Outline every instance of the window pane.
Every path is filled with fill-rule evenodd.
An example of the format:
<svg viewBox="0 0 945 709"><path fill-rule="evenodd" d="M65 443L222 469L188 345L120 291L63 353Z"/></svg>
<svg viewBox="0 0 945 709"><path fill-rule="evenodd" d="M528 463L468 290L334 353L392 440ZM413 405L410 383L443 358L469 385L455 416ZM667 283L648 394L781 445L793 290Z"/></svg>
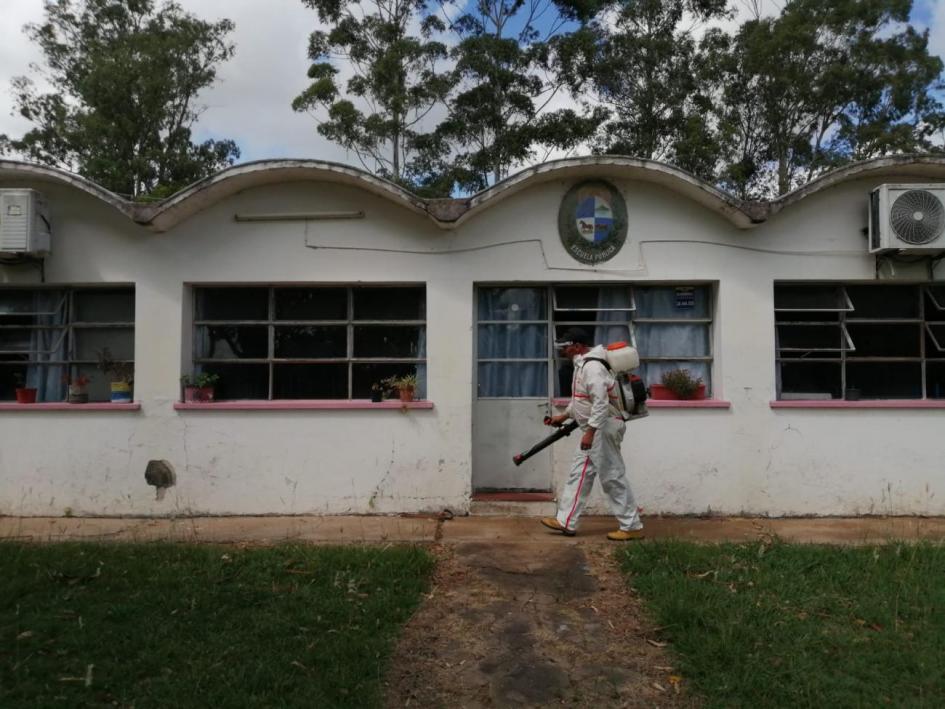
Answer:
<svg viewBox="0 0 945 709"><path fill-rule="evenodd" d="M945 362L930 362L926 364L927 398L941 399L945 398Z"/></svg>
<svg viewBox="0 0 945 709"><path fill-rule="evenodd" d="M480 288L478 292L478 316L480 321L498 320L543 320L547 318L546 295L546 290L542 288Z"/></svg>
<svg viewBox="0 0 945 709"><path fill-rule="evenodd" d="M820 357L831 356L840 356L840 350L850 349L839 323L822 325L803 325L779 323L776 328L777 340L776 344L779 350L802 350L798 352L780 352L785 356L802 356L809 352L814 356Z"/></svg>
<svg viewBox="0 0 945 709"><path fill-rule="evenodd" d="M129 328L76 328L73 330L75 345L75 358L81 360L97 360L99 351L107 347L113 359L124 360L134 360L134 331Z"/></svg>
<svg viewBox="0 0 945 709"><path fill-rule="evenodd" d="M921 326L917 324L858 324L848 321L847 328L856 350L848 353L849 358L874 356L895 357L920 357L920 346Z"/></svg>
<svg viewBox="0 0 945 709"><path fill-rule="evenodd" d="M547 363L480 363L478 367L478 388L480 397L547 397Z"/></svg>
<svg viewBox="0 0 945 709"><path fill-rule="evenodd" d="M425 320L425 289L421 287L369 287L354 289L354 320Z"/></svg>
<svg viewBox="0 0 945 709"><path fill-rule="evenodd" d="M642 323L635 326L638 351L642 357L684 357L709 356L709 328L704 325L648 324Z"/></svg>
<svg viewBox="0 0 945 709"><path fill-rule="evenodd" d="M331 363L329 364L278 364L274 366L274 379L273 394L275 399L348 399L348 365L343 363Z"/></svg>
<svg viewBox="0 0 945 709"><path fill-rule="evenodd" d="M554 393L554 397L570 397L572 392L573 372L574 367L572 361L565 359L557 358L554 364L555 368Z"/></svg>
<svg viewBox="0 0 945 709"><path fill-rule="evenodd" d="M781 399L816 399L825 398L838 399L842 398L842 376L840 363L798 362L783 362L779 364L781 385Z"/></svg>
<svg viewBox="0 0 945 709"><path fill-rule="evenodd" d="M512 324L510 325L480 325L478 333L478 358L483 359L496 358L500 359L541 358L547 357L548 352L547 331L547 325L531 324Z"/></svg>
<svg viewBox="0 0 945 709"><path fill-rule="evenodd" d="M859 390L861 397L869 399L898 398L922 398L921 363L857 363L847 362L847 384L849 397L849 389Z"/></svg>
<svg viewBox="0 0 945 709"><path fill-rule="evenodd" d="M347 320L348 316L347 300L348 292L346 288L278 288L274 290L276 320Z"/></svg>
<svg viewBox="0 0 945 709"><path fill-rule="evenodd" d="M26 385L27 370L27 366L0 366L0 400L5 401L15 400L15 389L19 386ZM16 374L22 378L23 384L17 384Z"/></svg>
<svg viewBox="0 0 945 709"><path fill-rule="evenodd" d="M347 326L276 326L275 331L275 358L343 358L347 356Z"/></svg>
<svg viewBox="0 0 945 709"><path fill-rule="evenodd" d="M805 310L846 310L848 306L840 288L834 285L776 285L774 293L774 305L776 309L804 311Z"/></svg>
<svg viewBox="0 0 945 709"><path fill-rule="evenodd" d="M610 310L619 309L626 313L630 312L634 306L632 289L624 286L616 287L558 286L554 289L555 299L555 310L560 311L576 310L580 311L595 310Z"/></svg>
<svg viewBox="0 0 945 709"><path fill-rule="evenodd" d="M634 292L637 308L635 318L670 318L677 319L697 318L702 319L711 317L709 307L709 296L710 290L708 286L675 286L665 287L635 288Z"/></svg>
<svg viewBox="0 0 945 709"><path fill-rule="evenodd" d="M199 366L199 371L220 375L220 379L214 386L216 399L221 400L254 399L268 399L269 367L265 364L228 364L208 363Z"/></svg>
<svg viewBox="0 0 945 709"><path fill-rule="evenodd" d="M393 376L401 376L418 373L418 365L411 363L354 363L353 368L353 390L352 395L354 399L371 399L371 385ZM425 384L424 377L418 375L418 385L414 398L421 399L425 398ZM385 392L384 398L398 398L398 393Z"/></svg>
<svg viewBox="0 0 945 709"><path fill-rule="evenodd" d="M358 326L354 328L354 357L402 357L419 358L425 356L425 343L424 328L420 326Z"/></svg>
<svg viewBox="0 0 945 709"><path fill-rule="evenodd" d="M133 290L121 289L81 289L75 291L73 298L75 309L73 322L135 322L135 296Z"/></svg>
<svg viewBox="0 0 945 709"><path fill-rule="evenodd" d="M629 325L625 324L596 324L578 322L571 324L555 324L555 341L561 341L565 332L572 326L577 326L587 331L594 343L605 345L618 342L625 342L637 346L631 336Z"/></svg>
<svg viewBox="0 0 945 709"><path fill-rule="evenodd" d="M917 288L913 286L872 286L868 285L856 286L846 286L847 293L854 307L854 311L847 314L847 319L862 318L919 318L919 301Z"/></svg>
<svg viewBox="0 0 945 709"><path fill-rule="evenodd" d="M73 365L72 370L74 376L86 376L90 380L87 387L89 402L106 402L111 400L111 394L110 379L108 375L98 370L96 365L91 364ZM66 398L66 393L64 390L62 398Z"/></svg>
<svg viewBox="0 0 945 709"><path fill-rule="evenodd" d="M266 358L268 354L268 326L236 326L198 326L197 331L197 358L229 359Z"/></svg>
<svg viewBox="0 0 945 709"><path fill-rule="evenodd" d="M32 347L32 339L34 331L27 329L0 329L0 351L11 351L28 353ZM0 355L0 357L6 357L6 355Z"/></svg>
<svg viewBox="0 0 945 709"><path fill-rule="evenodd" d="M50 313L54 311L58 311L63 298L63 291L48 289L24 290L16 290L0 289L0 324L10 324L6 316L18 314L29 314Z"/></svg>
<svg viewBox="0 0 945 709"><path fill-rule="evenodd" d="M262 287L251 288L247 287L229 287L209 288L201 287L196 290L196 320L228 320L268 320L268 299L269 289Z"/></svg>

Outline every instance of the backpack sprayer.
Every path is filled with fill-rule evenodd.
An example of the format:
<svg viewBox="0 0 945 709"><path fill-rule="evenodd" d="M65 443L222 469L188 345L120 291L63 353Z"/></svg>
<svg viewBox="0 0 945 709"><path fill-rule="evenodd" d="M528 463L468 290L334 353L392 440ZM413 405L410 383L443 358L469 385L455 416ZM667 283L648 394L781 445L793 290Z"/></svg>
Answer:
<svg viewBox="0 0 945 709"><path fill-rule="evenodd" d="M637 350L623 341L607 345L605 359L585 357L584 362L593 361L598 362L614 374L616 378L622 417L624 421L649 416L646 406L647 388L641 377L629 374L630 371L639 367L640 362ZM517 466L562 438L570 435L578 426L577 421L571 420L527 450L513 456L513 463ZM545 417L544 424L549 426L551 418Z"/></svg>

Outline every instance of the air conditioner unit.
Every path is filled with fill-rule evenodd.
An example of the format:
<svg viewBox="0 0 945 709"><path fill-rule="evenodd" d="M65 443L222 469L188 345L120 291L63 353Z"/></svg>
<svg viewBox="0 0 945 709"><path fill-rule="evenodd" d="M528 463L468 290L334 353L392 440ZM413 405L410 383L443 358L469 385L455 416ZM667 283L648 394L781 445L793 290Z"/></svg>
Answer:
<svg viewBox="0 0 945 709"><path fill-rule="evenodd" d="M44 256L50 254L51 234L48 206L42 194L32 189L0 189L0 253L8 254Z"/></svg>
<svg viewBox="0 0 945 709"><path fill-rule="evenodd" d="M909 254L926 254L945 251L945 184L887 184L877 188L870 194L869 239L869 253L879 253L894 251Z"/></svg>

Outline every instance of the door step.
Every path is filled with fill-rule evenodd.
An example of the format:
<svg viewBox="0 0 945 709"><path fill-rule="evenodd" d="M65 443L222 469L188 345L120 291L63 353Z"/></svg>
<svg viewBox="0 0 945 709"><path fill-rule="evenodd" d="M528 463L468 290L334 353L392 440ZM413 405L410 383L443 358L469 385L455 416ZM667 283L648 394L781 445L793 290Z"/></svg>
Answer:
<svg viewBox="0 0 945 709"><path fill-rule="evenodd" d="M488 493L476 493L472 495L469 511L470 515L489 516L553 516L557 510L553 492L490 492Z"/></svg>

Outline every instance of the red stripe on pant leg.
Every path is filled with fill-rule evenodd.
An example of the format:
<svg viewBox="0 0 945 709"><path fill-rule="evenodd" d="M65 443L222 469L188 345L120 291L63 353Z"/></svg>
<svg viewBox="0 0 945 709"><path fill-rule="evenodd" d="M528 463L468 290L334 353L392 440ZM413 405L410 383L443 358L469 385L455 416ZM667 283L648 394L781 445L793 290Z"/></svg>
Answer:
<svg viewBox="0 0 945 709"><path fill-rule="evenodd" d="M578 501L585 477L586 470L589 464L589 456L586 456L585 464L582 470L581 476L573 504L566 521L565 528L569 528L570 522Z"/></svg>

